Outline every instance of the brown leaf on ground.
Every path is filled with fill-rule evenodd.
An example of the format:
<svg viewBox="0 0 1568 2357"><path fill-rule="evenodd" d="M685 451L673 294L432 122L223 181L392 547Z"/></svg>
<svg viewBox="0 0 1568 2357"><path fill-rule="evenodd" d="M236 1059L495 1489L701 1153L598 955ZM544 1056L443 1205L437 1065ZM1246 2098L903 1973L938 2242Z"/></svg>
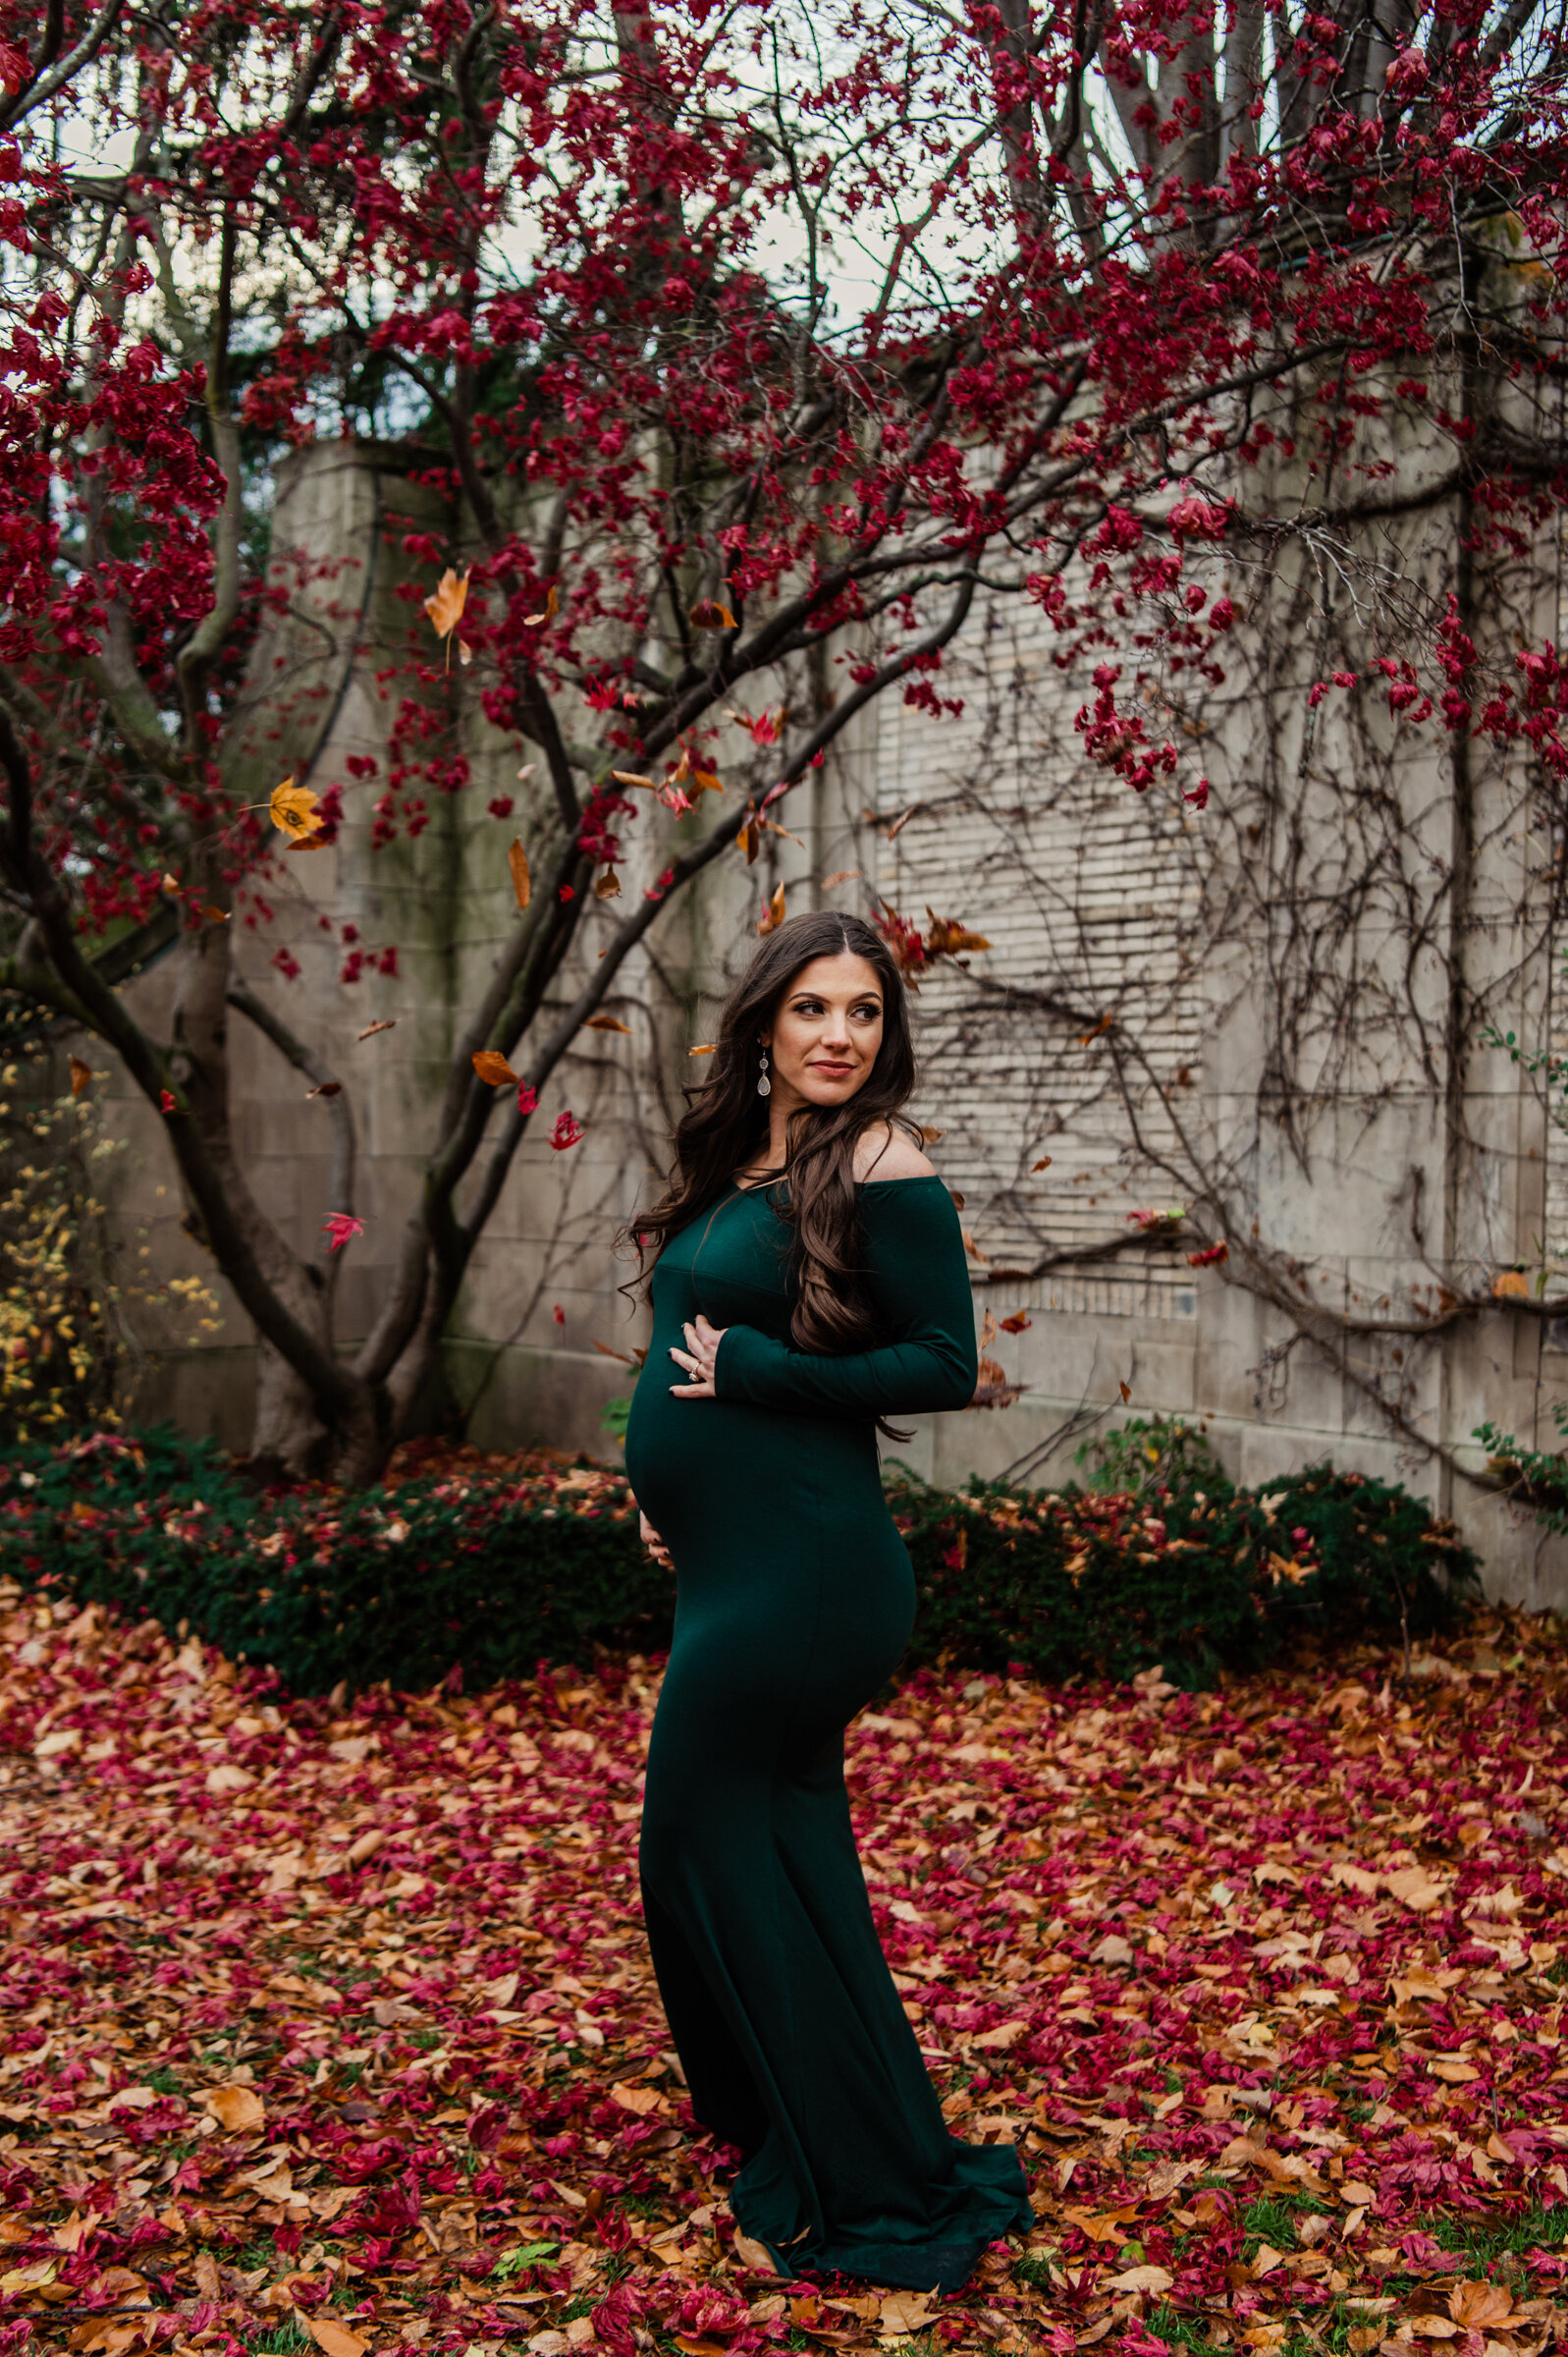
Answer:
<svg viewBox="0 0 1568 2357"><path fill-rule="evenodd" d="M208 2110L232 2133L243 2133L261 2128L265 2119L265 2108L261 2097L249 2086L226 2084L205 2091L202 2099Z"/></svg>

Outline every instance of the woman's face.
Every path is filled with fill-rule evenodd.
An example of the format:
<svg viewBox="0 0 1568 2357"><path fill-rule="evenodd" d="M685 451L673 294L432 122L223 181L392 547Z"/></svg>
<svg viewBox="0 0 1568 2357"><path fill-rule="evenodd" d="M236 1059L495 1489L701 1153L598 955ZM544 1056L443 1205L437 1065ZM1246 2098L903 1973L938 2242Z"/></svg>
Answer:
<svg viewBox="0 0 1568 2357"><path fill-rule="evenodd" d="M882 985L874 967L863 958L844 952L811 960L797 974L776 1008L770 1029L762 1036L772 1062L773 1104L786 1114L802 1103L830 1109L847 1102L869 1078L883 1039L885 1014Z"/></svg>

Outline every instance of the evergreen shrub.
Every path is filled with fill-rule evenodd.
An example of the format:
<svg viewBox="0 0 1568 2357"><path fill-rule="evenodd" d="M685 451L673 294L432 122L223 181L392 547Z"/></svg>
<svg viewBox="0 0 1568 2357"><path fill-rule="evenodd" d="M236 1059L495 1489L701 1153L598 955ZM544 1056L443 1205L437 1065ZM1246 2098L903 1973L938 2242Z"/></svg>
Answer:
<svg viewBox="0 0 1568 2357"><path fill-rule="evenodd" d="M598 1468L533 1459L500 1470L452 1464L360 1494L259 1487L209 1444L184 1442L165 1428L134 1438L100 1432L71 1446L12 1445L0 1458L0 1576L82 1601L108 1603L272 1670L304 1695L378 1682L420 1689L456 1672L470 1685L670 1641L674 1583L646 1555L623 1477ZM942 1660L1003 1672L1012 1664L1051 1681L1091 1673L1124 1678L1156 1664L1186 1684L1260 1667L1308 1633L1327 1644L1373 1636L1430 1634L1454 1620L1477 1576L1472 1551L1401 1490L1324 1466L1257 1495L1222 1483L1151 1495L1011 1492L999 1483L941 1493L890 1465L890 1504L910 1548L920 1601L909 1665Z"/></svg>

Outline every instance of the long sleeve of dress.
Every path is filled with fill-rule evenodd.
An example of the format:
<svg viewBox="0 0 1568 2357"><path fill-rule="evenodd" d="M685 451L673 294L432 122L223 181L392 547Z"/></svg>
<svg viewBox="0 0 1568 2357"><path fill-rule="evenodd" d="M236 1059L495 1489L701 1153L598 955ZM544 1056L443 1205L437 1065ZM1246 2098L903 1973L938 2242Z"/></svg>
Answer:
<svg viewBox="0 0 1568 2357"><path fill-rule="evenodd" d="M973 1307L963 1241L954 1205L940 1178L924 1178L870 1183L861 1189L860 1210L866 1248L867 1292L879 1326L891 1339L876 1347L839 1356L805 1352L742 1324L726 1329L715 1365L717 1398L788 1411L868 1417L963 1408L974 1395L978 1368Z"/></svg>

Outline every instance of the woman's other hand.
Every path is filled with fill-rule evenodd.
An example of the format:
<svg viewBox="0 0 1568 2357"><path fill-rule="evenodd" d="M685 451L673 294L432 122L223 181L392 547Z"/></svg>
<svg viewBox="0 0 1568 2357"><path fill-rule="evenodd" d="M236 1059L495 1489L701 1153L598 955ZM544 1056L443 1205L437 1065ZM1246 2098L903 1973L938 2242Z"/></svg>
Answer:
<svg viewBox="0 0 1568 2357"><path fill-rule="evenodd" d="M656 1562L664 1568L673 1570L674 1566L669 1549L644 1512L639 1509L639 1529L642 1542Z"/></svg>
<svg viewBox="0 0 1568 2357"><path fill-rule="evenodd" d="M670 1386L673 1397L689 1398L716 1398L715 1371L719 1345L726 1330L715 1330L700 1313L695 1322L683 1325L685 1350L671 1345L670 1356L690 1380Z"/></svg>

